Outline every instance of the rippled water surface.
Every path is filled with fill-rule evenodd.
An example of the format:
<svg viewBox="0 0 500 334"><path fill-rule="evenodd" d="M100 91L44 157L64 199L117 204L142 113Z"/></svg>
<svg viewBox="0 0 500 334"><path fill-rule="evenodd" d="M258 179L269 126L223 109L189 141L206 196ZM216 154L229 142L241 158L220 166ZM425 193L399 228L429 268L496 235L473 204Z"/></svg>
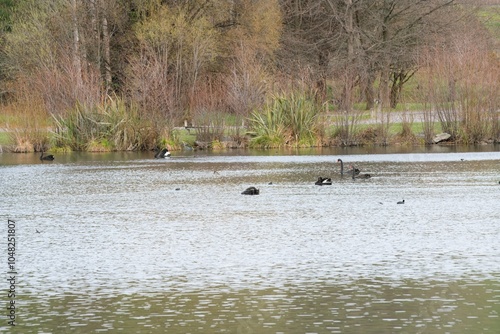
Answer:
<svg viewBox="0 0 500 334"><path fill-rule="evenodd" d="M480 152L333 155L327 154L245 154L211 155L206 153L176 154L168 160L155 160L144 154L59 155L54 162L40 162L36 156L0 154L0 181L2 192L2 250L7 248L7 219L16 221L16 268L18 272L16 291L16 331L24 333L86 333L91 332L164 333L500 333L500 151ZM348 176L340 177L338 158L372 175L371 179L354 181ZM314 186L317 176L332 177L332 186ZM251 185L260 189L259 196L244 196L239 193ZM0 325L0 331L13 331L4 320ZM405 205L395 204L404 199Z"/></svg>

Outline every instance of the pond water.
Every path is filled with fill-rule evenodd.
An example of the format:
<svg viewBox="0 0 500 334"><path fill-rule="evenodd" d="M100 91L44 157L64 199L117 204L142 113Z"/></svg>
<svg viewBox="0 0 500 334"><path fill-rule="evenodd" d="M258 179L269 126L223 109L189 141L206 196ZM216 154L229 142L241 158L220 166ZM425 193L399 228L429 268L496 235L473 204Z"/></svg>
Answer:
<svg viewBox="0 0 500 334"><path fill-rule="evenodd" d="M376 333L500 333L500 149L494 149L469 151L452 148L405 153L358 150L324 150L233 152L214 154L206 152L175 152L170 159L154 160L149 153L59 154L53 162L40 162L35 154L0 154L0 181L2 195L0 236L4 260L4 291L8 290L7 246L8 220L15 221L16 252L15 257L15 298L2 297L5 304L15 299L16 328L9 326L5 307L0 332L40 333ZM340 175L339 158L373 176L369 180L356 180ZM314 186L317 176L332 177L332 186ZM249 185L261 189L258 196L240 195Z"/></svg>

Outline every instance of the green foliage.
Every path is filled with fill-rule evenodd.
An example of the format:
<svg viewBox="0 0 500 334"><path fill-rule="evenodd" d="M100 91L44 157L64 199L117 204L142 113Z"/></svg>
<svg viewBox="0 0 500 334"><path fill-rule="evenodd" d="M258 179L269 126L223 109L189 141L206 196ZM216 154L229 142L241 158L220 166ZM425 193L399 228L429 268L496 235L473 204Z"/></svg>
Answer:
<svg viewBox="0 0 500 334"><path fill-rule="evenodd" d="M500 40L500 6L486 6L481 8L478 12L478 16L484 24L489 30L492 34L495 39Z"/></svg>
<svg viewBox="0 0 500 334"><path fill-rule="evenodd" d="M11 16L16 4L16 1L12 0L0 0L0 30L6 31L10 31L12 22L11 17Z"/></svg>
<svg viewBox="0 0 500 334"><path fill-rule="evenodd" d="M265 105L262 111L254 111L250 119L251 125L256 135L251 142L252 146L269 147L278 147L286 145L297 146L313 146L316 140L317 120L319 109L313 99L304 94L296 94L292 93L287 95L273 96L270 102Z"/></svg>
<svg viewBox="0 0 500 334"><path fill-rule="evenodd" d="M5 145L9 143L10 136L9 135L7 132L2 132L4 131L0 132L0 145Z"/></svg>
<svg viewBox="0 0 500 334"><path fill-rule="evenodd" d="M164 61L167 66L177 62L177 66L188 68L195 70L192 66L198 66L202 63L211 61L215 55L217 32L207 18L201 17L194 19L181 9L171 8L164 6L156 13L152 15L149 19L137 24L135 29L137 38L142 44L155 53L155 56Z"/></svg>
<svg viewBox="0 0 500 334"><path fill-rule="evenodd" d="M146 149L153 146L156 140L157 135L153 128L148 121L142 119L136 107L127 107L122 99L113 99L109 98L102 106L87 108L86 106L79 104L65 116L53 116L56 126L56 130L54 134L57 146L67 146L76 151L100 151L123 150L135 150Z"/></svg>
<svg viewBox="0 0 500 334"><path fill-rule="evenodd" d="M12 22L9 33L5 35L3 66L13 73L20 72L28 75L36 69L53 64L57 58L56 51L57 49L56 44L62 42L56 40L56 35L51 26L52 21L60 16L62 8L61 1L48 2L44 1L27 0L20 2L16 5L16 10L11 13L10 18Z"/></svg>

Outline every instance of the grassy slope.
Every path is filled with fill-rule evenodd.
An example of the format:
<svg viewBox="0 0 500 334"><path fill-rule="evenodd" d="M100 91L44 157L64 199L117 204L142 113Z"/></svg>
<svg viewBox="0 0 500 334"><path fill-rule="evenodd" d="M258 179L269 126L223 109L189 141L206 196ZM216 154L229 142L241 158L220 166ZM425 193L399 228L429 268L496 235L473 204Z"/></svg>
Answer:
<svg viewBox="0 0 500 334"><path fill-rule="evenodd" d="M478 15L485 26L491 34L494 40L496 52L500 54L500 5L492 5L488 6L482 6L478 12Z"/></svg>

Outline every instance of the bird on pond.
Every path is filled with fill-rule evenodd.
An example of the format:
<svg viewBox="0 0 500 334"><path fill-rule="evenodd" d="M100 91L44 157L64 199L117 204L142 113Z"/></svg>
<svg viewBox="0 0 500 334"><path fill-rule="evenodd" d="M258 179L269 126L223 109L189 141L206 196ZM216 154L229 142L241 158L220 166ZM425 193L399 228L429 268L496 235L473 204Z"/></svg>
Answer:
<svg viewBox="0 0 500 334"><path fill-rule="evenodd" d="M154 157L157 159L161 159L170 157L171 155L171 154L166 147L160 151L158 148L156 151L156 153Z"/></svg>
<svg viewBox="0 0 500 334"><path fill-rule="evenodd" d="M50 155L44 156L44 152L42 151L40 156L40 160L43 161L53 161L55 159L53 155Z"/></svg>
<svg viewBox="0 0 500 334"><path fill-rule="evenodd" d="M340 162L341 166L341 174L343 177L344 172L344 168L342 159L339 158L337 161L338 162Z"/></svg>
<svg viewBox="0 0 500 334"><path fill-rule="evenodd" d="M250 187L243 191L241 194L248 195L258 195L259 193L259 189L256 188L252 186L253 187Z"/></svg>
<svg viewBox="0 0 500 334"><path fill-rule="evenodd" d="M349 165L348 173L353 173L354 171L355 175L359 175L360 173L360 169L356 168L351 165Z"/></svg>
<svg viewBox="0 0 500 334"><path fill-rule="evenodd" d="M353 167L351 171L353 180L358 179L367 179L371 178L371 175L369 174L356 174L356 168Z"/></svg>
<svg viewBox="0 0 500 334"><path fill-rule="evenodd" d="M42 233L37 229L36 229L36 233Z"/></svg>
<svg viewBox="0 0 500 334"><path fill-rule="evenodd" d="M318 179L315 183L315 185L332 185L332 183L331 178L328 178L318 177Z"/></svg>
<svg viewBox="0 0 500 334"><path fill-rule="evenodd" d="M350 169L346 171L348 172L346 173L352 173L354 169L354 171L356 174L356 175L360 174L360 170L356 168L355 168L351 165L350 164ZM340 162L341 166L341 174L343 177L344 173L344 167L342 159L339 158L337 161L338 162Z"/></svg>
<svg viewBox="0 0 500 334"><path fill-rule="evenodd" d="M403 199L402 201L398 201L397 204L405 204L405 200Z"/></svg>

